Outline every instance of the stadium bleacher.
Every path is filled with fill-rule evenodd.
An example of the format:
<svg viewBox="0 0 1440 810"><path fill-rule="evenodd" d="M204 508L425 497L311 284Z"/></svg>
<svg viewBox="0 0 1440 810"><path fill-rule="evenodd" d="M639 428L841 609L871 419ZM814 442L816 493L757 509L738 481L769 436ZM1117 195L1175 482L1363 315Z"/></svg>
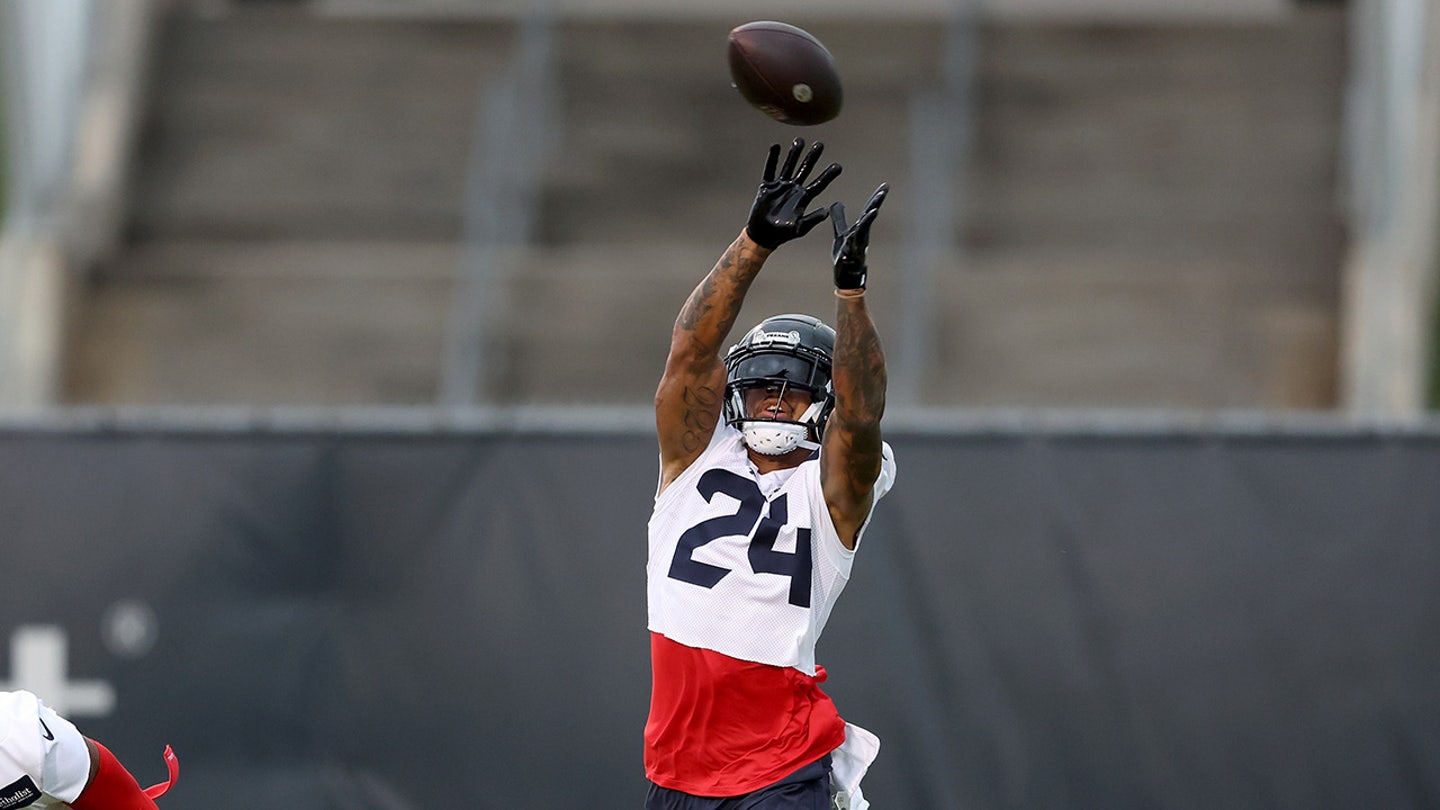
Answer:
<svg viewBox="0 0 1440 810"><path fill-rule="evenodd" d="M726 24L712 19L558 19L553 27L552 118L519 122L518 137L550 137L544 162L533 172L533 234L489 251L477 403L648 403L675 308L741 225L767 144L797 135L823 138L847 172L831 191L858 203L882 179L897 188L875 237L875 308L897 369L896 397L920 405L1325 408L1335 403L1343 222L1335 205L1346 40L1343 8L1304 5L1282 20L1248 24L979 24L964 150L946 172L956 196L953 238L934 253L929 337L904 346L893 336L914 314L902 310L898 279L913 250L926 165L916 161L914 117L940 89L945 27L927 19L803 20L831 46L846 76L847 106L839 121L810 131L780 127L745 107L727 84L722 47ZM254 3L211 15L179 3L158 32L120 252L90 275L75 312L65 398L74 403L430 404L441 396L458 270L475 256L467 246L467 181L487 155L476 114L519 57L521 26L516 20L331 17L297 4ZM817 236L780 254L752 296L752 311L830 310L824 278L829 240Z"/></svg>

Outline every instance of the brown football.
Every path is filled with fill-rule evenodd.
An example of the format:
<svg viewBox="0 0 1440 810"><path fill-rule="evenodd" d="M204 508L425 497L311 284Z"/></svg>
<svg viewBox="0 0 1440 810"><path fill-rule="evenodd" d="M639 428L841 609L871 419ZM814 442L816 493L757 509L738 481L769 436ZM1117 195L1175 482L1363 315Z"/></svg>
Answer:
<svg viewBox="0 0 1440 810"><path fill-rule="evenodd" d="M823 123L836 117L841 109L843 97L839 73L831 53L815 36L795 26L776 21L755 21L735 27L728 36L728 61L733 84L747 102L775 120L788 124L805 126Z"/></svg>

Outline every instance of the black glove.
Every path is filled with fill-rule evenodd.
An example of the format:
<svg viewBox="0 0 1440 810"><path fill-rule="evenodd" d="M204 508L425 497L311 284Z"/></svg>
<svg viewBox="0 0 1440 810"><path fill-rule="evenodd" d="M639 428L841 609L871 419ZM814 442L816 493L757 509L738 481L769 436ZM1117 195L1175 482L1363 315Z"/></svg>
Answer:
<svg viewBox="0 0 1440 810"><path fill-rule="evenodd" d="M842 170L838 164L832 163L809 185L802 185L823 152L823 144L817 141L797 167L797 162L805 144L803 139L796 137L778 176L775 172L780 150L779 144L771 145L762 181L749 215L746 230L750 238L759 245L772 250L785 242L803 236L827 217L823 209L806 213L805 209L813 199L827 187Z"/></svg>
<svg viewBox="0 0 1440 810"><path fill-rule="evenodd" d="M838 201L829 208L834 232L833 257L835 287L840 290L865 289L867 277L866 257L871 226L888 192L888 184L881 184L869 200L864 211L851 226L846 226L844 204Z"/></svg>

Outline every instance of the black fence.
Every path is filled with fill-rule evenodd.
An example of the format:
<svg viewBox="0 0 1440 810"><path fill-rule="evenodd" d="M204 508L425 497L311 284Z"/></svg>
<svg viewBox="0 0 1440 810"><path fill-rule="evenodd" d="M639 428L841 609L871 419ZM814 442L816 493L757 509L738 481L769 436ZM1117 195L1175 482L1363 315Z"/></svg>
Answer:
<svg viewBox="0 0 1440 810"><path fill-rule="evenodd" d="M0 536L5 554L0 629L11 641L0 679L19 677L117 752L145 783L162 780L161 747L175 745L183 773L163 810L227 810L281 803L293 808L640 808L645 790L640 752L649 678L644 600L645 529L657 468L654 438L639 427L593 430L443 423L402 426L134 424L75 419L0 427ZM875 810L950 808L1402 808L1440 805L1440 430L1125 427L1004 426L891 430L899 468L897 487L882 503L818 652L842 715L880 735L883 749L865 784Z"/></svg>

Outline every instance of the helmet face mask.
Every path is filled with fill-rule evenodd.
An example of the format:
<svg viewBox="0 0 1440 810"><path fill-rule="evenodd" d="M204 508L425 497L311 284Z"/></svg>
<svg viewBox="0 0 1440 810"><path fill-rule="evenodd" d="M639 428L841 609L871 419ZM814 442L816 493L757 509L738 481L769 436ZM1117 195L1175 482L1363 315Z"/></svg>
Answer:
<svg viewBox="0 0 1440 810"><path fill-rule="evenodd" d="M831 361L835 331L817 319L804 315L780 315L762 321L729 350L725 359L727 378L724 414L727 423L743 431L748 448L766 455L782 455L801 447L816 447L835 402L831 382ZM799 390L810 394L811 404L795 419L753 417L746 412L745 392L759 387L770 388L779 385L782 398L787 390Z"/></svg>

